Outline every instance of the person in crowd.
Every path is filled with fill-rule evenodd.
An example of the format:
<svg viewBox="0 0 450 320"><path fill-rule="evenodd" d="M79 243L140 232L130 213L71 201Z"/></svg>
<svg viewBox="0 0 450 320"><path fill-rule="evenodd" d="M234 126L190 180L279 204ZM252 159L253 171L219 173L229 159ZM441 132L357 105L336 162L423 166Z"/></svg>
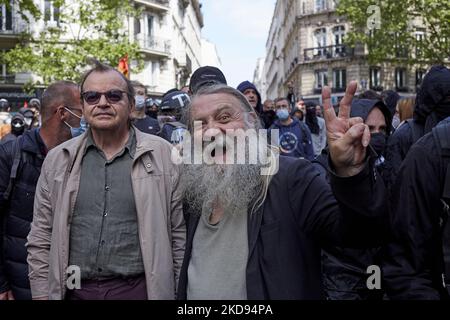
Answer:
<svg viewBox="0 0 450 320"><path fill-rule="evenodd" d="M189 88L190 94L195 94L201 87L206 86L217 84L222 84L227 85L227 81L222 71L216 67L210 66L204 66L195 70L190 79Z"/></svg>
<svg viewBox="0 0 450 320"><path fill-rule="evenodd" d="M350 118L350 106L357 84L353 81L347 88L346 97L341 101L340 115L336 116L331 106L331 90L326 87L322 92L327 123L331 166L331 187L317 172L309 161L268 153L268 174L260 174L262 165L251 163L221 165L221 161L230 151L236 156L238 151L220 138L228 131L234 129L238 138L248 130L261 128L254 109L245 97L233 88L222 86L207 87L198 91L187 110L188 127L193 138L201 136L207 148L212 140L222 152L210 152L214 163L188 164L183 165L181 180L184 192L184 205L188 228L185 256L180 277L178 299L310 299L323 299L321 276L320 247L323 243L346 243L358 246L375 245L382 238L386 217L383 184L370 164L371 152L367 147L370 141L369 129L360 119Z"/></svg>
<svg viewBox="0 0 450 320"><path fill-rule="evenodd" d="M264 123L264 127L265 129L269 129L271 125L272 125L276 118L276 114L274 110L274 104L273 100L269 99L267 99L263 104L263 112L261 115L262 122Z"/></svg>
<svg viewBox="0 0 450 320"><path fill-rule="evenodd" d="M147 88L141 83L137 81L131 81L135 92L135 109L132 114L133 121L133 125L141 131L145 133L156 135L159 133L160 129L159 124L157 120L153 118L148 116L145 112L147 95Z"/></svg>
<svg viewBox="0 0 450 320"><path fill-rule="evenodd" d="M45 90L42 96L42 106L41 111L42 127L24 131L18 138L0 145L0 218L4 221L0 239L3 243L0 262L0 300L12 299L23 300L32 299L28 274L27 251L25 246L33 217L33 211L34 195L42 164L49 150L72 138L75 132L81 133L80 119L82 112L79 87L75 83L67 81L60 81L52 84Z"/></svg>
<svg viewBox="0 0 450 320"><path fill-rule="evenodd" d="M16 138L24 133L26 125L24 116L20 113L16 113L12 118L11 123L11 132L6 135L1 139L1 143L4 143L8 141L15 140Z"/></svg>
<svg viewBox="0 0 450 320"><path fill-rule="evenodd" d="M35 118L35 116L34 111L29 108L27 108L23 107L19 109L19 113L21 113L24 117L26 126L26 130L29 130L33 128L33 122Z"/></svg>
<svg viewBox="0 0 450 320"><path fill-rule="evenodd" d="M297 107L295 107L295 108L292 112L292 117L302 122L304 121L304 114L302 110Z"/></svg>
<svg viewBox="0 0 450 320"><path fill-rule="evenodd" d="M254 84L248 81L244 81L239 84L237 88L247 99L252 107L254 108L254 109L258 116L262 113L263 109L262 105L261 96L259 92Z"/></svg>
<svg viewBox="0 0 450 320"><path fill-rule="evenodd" d="M314 154L315 157L321 154L322 150L326 147L326 132L325 121L323 118L317 117L316 112L316 104L312 102L307 102L305 106L306 108L306 112L305 123L308 127L311 133L311 136Z"/></svg>
<svg viewBox="0 0 450 320"><path fill-rule="evenodd" d="M448 219L448 213L450 202L450 117L442 121L428 133L412 145L401 166L395 183L392 189L391 214L391 224L395 239L387 247L383 262L383 275L387 294L390 299L415 300L449 299L450 287L450 223ZM442 110L444 103L450 108L450 95L440 102L438 110Z"/></svg>
<svg viewBox="0 0 450 320"><path fill-rule="evenodd" d="M271 136L273 130L278 130L279 136L279 140L278 144L281 154L287 156L299 158L304 158L310 160L314 160L314 153L311 135L309 128L302 122L291 116L291 111L289 103L286 98L279 97L275 101L275 107L278 120L276 120L269 130L269 135Z"/></svg>
<svg viewBox="0 0 450 320"><path fill-rule="evenodd" d="M393 135L389 139L386 151L386 160L392 183L394 183L401 165L407 154L411 146L425 134L429 133L439 122L450 116L450 104L447 99L450 94L450 69L444 66L437 65L432 67L425 76L417 94L413 118L412 120L408 121L395 131Z"/></svg>
<svg viewBox="0 0 450 320"><path fill-rule="evenodd" d="M396 114L398 117L398 121L399 121L396 127L397 128L402 125L408 120L412 119L414 114L415 98L402 98L404 99L400 99L397 105L396 110Z"/></svg>
<svg viewBox="0 0 450 320"><path fill-rule="evenodd" d="M146 111L145 112L147 116L153 119L157 120L159 109L159 108L161 104L161 100L159 99L147 98L145 102L146 104L146 108L145 106Z"/></svg>
<svg viewBox="0 0 450 320"><path fill-rule="evenodd" d="M294 91L294 84L292 81L288 81L287 86L288 90L287 90L288 92L286 96L286 98L288 101L292 110L294 109L298 101L296 95Z"/></svg>
<svg viewBox="0 0 450 320"><path fill-rule="evenodd" d="M39 99L37 98L33 98L29 101L28 108L32 110L34 114L34 118L31 127L33 128L37 128L41 126L41 119L40 115L41 103Z"/></svg>
<svg viewBox="0 0 450 320"><path fill-rule="evenodd" d="M374 265L381 265L383 254L383 247L379 247L367 249L358 249L327 245L323 252L322 257L325 293L328 299L333 300L381 300L384 294L383 290L370 290L367 286L367 279L369 275L367 272L368 267ZM384 182L389 178L386 173L384 163L384 155L386 142L390 133L391 113L385 104L380 100L356 99L352 103L350 116L354 118L360 117L369 128L371 139L369 146L375 156L372 159L374 167L377 169L377 174L382 178ZM315 162L324 166L323 171L326 176L329 170L327 161Z"/></svg>
<svg viewBox="0 0 450 320"><path fill-rule="evenodd" d="M186 227L183 217L178 168L171 160L171 145L159 137L141 132L132 126L130 115L134 109L135 95L133 86L125 76L112 67L96 62L94 67L85 73L80 84L83 113L90 127L84 134L53 149L45 159L36 189L33 220L27 242L30 284L33 299L69 300L100 299L175 299L176 287L184 251ZM80 286L68 285L68 266L77 266L81 282Z"/></svg>
<svg viewBox="0 0 450 320"><path fill-rule="evenodd" d="M391 113L392 117L393 117L396 112L396 109L398 102L401 98L399 94L396 91L392 90L386 90L381 93L382 100L388 108Z"/></svg>
<svg viewBox="0 0 450 320"><path fill-rule="evenodd" d="M160 134L161 137L174 145L182 144L183 138L187 128L185 124L180 122L182 117L183 111L187 106L190 102L190 98L188 94L182 91L176 91L169 94L165 95L161 104L160 111L161 109L161 117L165 117L162 121L162 126Z"/></svg>
<svg viewBox="0 0 450 320"><path fill-rule="evenodd" d="M11 115L9 111L10 111L10 107L9 103L6 99L2 98L1 100L0 98L0 139L1 139L9 133L10 133L11 129L11 124L10 126L12 116Z"/></svg>
<svg viewBox="0 0 450 320"><path fill-rule="evenodd" d="M323 118L323 114L322 107L320 105L316 105L316 116L322 118Z"/></svg>

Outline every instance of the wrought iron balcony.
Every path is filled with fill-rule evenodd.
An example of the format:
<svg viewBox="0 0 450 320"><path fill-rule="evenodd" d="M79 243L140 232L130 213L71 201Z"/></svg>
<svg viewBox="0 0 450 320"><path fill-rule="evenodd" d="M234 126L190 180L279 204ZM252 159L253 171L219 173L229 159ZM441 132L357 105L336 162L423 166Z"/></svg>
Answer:
<svg viewBox="0 0 450 320"><path fill-rule="evenodd" d="M165 55L169 55L171 47L170 40L156 37L138 37L138 42L141 47L144 51L150 51L157 52L161 53Z"/></svg>
<svg viewBox="0 0 450 320"><path fill-rule="evenodd" d="M353 56L353 50L345 45L332 45L328 46L304 49L304 60L305 62L317 60L325 60L342 58L349 57Z"/></svg>

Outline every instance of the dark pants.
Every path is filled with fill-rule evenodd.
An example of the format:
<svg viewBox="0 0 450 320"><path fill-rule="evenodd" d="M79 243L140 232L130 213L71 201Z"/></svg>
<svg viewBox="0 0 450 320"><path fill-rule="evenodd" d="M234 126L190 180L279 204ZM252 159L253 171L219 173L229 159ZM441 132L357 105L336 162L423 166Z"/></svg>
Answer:
<svg viewBox="0 0 450 320"><path fill-rule="evenodd" d="M139 275L141 276L124 278L121 277L103 280L89 280L81 281L81 289L69 290L66 296L68 300L147 300L147 295L145 275Z"/></svg>

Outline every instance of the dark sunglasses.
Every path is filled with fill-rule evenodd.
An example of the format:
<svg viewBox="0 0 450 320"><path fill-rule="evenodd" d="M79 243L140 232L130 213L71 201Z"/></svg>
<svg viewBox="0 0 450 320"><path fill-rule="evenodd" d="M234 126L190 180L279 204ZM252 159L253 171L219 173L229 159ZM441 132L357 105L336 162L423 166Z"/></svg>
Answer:
<svg viewBox="0 0 450 320"><path fill-rule="evenodd" d="M97 104L100 100L102 95L104 95L108 102L111 103L117 103L122 100L123 94L128 92L126 92L119 90L110 90L105 92L89 91L83 92L81 95L84 101L88 104L92 105Z"/></svg>

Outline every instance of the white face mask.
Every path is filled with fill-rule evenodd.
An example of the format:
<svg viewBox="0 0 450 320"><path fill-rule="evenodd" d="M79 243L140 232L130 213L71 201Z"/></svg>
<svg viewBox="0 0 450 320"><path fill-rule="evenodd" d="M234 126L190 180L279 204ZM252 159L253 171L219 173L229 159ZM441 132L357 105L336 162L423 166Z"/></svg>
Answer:
<svg viewBox="0 0 450 320"><path fill-rule="evenodd" d="M28 128L29 126L30 128L31 122L32 124L32 119L30 118L25 118L24 121Z"/></svg>
<svg viewBox="0 0 450 320"><path fill-rule="evenodd" d="M136 95L135 98L135 107L137 111L138 111L142 110L145 106L145 96L141 95Z"/></svg>

